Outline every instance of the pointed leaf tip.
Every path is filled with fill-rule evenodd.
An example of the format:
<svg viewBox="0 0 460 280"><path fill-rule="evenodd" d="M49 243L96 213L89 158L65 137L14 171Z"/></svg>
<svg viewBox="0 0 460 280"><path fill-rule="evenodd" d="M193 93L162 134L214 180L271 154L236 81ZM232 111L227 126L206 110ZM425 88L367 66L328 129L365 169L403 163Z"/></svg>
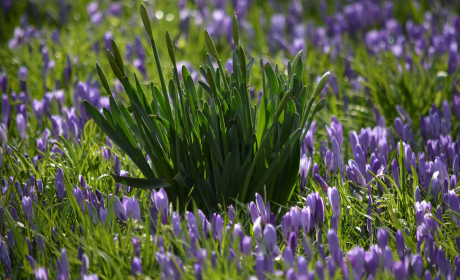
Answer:
<svg viewBox="0 0 460 280"><path fill-rule="evenodd" d="M217 51L210 35L206 29L205 30L205 37L207 46L210 52L215 59L218 59Z"/></svg>
<svg viewBox="0 0 460 280"><path fill-rule="evenodd" d="M235 48L238 48L239 42L239 28L238 19L235 12L233 18L232 22L232 26L233 38L235 46Z"/></svg>
<svg viewBox="0 0 460 280"><path fill-rule="evenodd" d="M316 98L318 95L322 90L325 86L327 82L330 75L330 73L328 70L321 78L318 84L315 89L314 93L313 94L313 98Z"/></svg>
<svg viewBox="0 0 460 280"><path fill-rule="evenodd" d="M144 3L143 2L140 6L140 11L142 20L146 31L151 41L152 39L153 41L153 35L151 26L150 19L148 15L147 9Z"/></svg>
<svg viewBox="0 0 460 280"><path fill-rule="evenodd" d="M178 68L176 66L176 60L175 56L174 45L171 38L169 31L167 29L166 34L166 41L169 55L172 62L173 62L174 68Z"/></svg>

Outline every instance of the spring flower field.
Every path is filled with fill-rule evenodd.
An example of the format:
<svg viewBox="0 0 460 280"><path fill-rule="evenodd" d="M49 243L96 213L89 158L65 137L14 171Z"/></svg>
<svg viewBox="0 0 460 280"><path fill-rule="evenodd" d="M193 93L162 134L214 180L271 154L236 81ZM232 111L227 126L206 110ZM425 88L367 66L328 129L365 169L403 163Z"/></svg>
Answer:
<svg viewBox="0 0 460 280"><path fill-rule="evenodd" d="M460 1L441 0L382 1L378 0L147 0L94 1L84 0L2 0L0 4L0 172L1 186L0 221L0 279L322 279L460 279L460 46Z"/></svg>

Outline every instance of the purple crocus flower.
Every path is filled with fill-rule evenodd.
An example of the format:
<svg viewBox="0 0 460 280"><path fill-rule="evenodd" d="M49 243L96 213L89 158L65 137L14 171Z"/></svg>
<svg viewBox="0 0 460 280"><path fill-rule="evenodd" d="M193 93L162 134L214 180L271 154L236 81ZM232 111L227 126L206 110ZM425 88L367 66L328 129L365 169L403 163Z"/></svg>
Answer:
<svg viewBox="0 0 460 280"><path fill-rule="evenodd" d="M63 248L61 251L61 259L59 260L57 260L57 279L60 280L70 280L70 276L69 265L66 250Z"/></svg>
<svg viewBox="0 0 460 280"><path fill-rule="evenodd" d="M0 89L1 89L3 93L7 93L8 85L8 80L6 74L1 74L0 77Z"/></svg>
<svg viewBox="0 0 460 280"><path fill-rule="evenodd" d="M230 205L228 208L227 212L230 223L232 223L234 220L236 216L236 211L233 205Z"/></svg>
<svg viewBox="0 0 460 280"><path fill-rule="evenodd" d="M332 147L334 159L335 163L337 163L339 168L340 174L342 177L344 170L343 163L341 151L341 145L335 137L333 137L331 143L332 141Z"/></svg>
<svg viewBox="0 0 460 280"><path fill-rule="evenodd" d="M460 159L458 154L457 154L454 159L453 161L452 168L452 175L457 176L458 176L459 172L459 165Z"/></svg>
<svg viewBox="0 0 460 280"><path fill-rule="evenodd" d="M34 273L36 280L48 280L48 275L47 271L45 267L42 267L34 269Z"/></svg>
<svg viewBox="0 0 460 280"><path fill-rule="evenodd" d="M301 213L298 207L296 205L295 207L291 207L289 214L290 214L290 219L292 227L294 231L297 235L298 236L300 232L301 222Z"/></svg>
<svg viewBox="0 0 460 280"><path fill-rule="evenodd" d="M343 257L343 253L340 247L340 245L338 237L335 231L333 230L329 230L328 233L328 238L329 250L331 254L332 258L337 266L341 266L342 265Z"/></svg>
<svg viewBox="0 0 460 280"><path fill-rule="evenodd" d="M314 135L316 126L316 122L314 120L306 134L305 139L303 140L301 149L303 154L310 157L313 155L314 151Z"/></svg>
<svg viewBox="0 0 460 280"><path fill-rule="evenodd" d="M131 274L135 277L142 274L142 269L141 260L137 256L133 258L131 266Z"/></svg>
<svg viewBox="0 0 460 280"><path fill-rule="evenodd" d="M173 231L176 236L179 236L181 228L181 219L179 214L173 211L171 220L172 222L172 227Z"/></svg>
<svg viewBox="0 0 460 280"><path fill-rule="evenodd" d="M108 210L102 206L101 206L99 210L99 219L102 225L103 224L104 224L107 219Z"/></svg>
<svg viewBox="0 0 460 280"><path fill-rule="evenodd" d="M325 181L320 175L321 174L314 174L314 178L317 183L326 191L329 187Z"/></svg>
<svg viewBox="0 0 460 280"><path fill-rule="evenodd" d="M453 98L453 109L455 110L453 110L456 117L460 119L460 96L457 94L455 94Z"/></svg>
<svg viewBox="0 0 460 280"><path fill-rule="evenodd" d="M252 250L252 238L249 236L244 236L242 240L240 241L241 247L241 252L247 256L249 256L251 254Z"/></svg>
<svg viewBox="0 0 460 280"><path fill-rule="evenodd" d="M64 178L64 174L62 168L59 168L58 172L56 173L55 180L55 187L58 199L61 200L65 195L65 189Z"/></svg>
<svg viewBox="0 0 460 280"><path fill-rule="evenodd" d="M139 205L135 197L134 196L132 200L131 198L125 196L123 199L123 206L125 210L126 216L126 218L129 218L130 216L135 220L139 220L140 218L140 210Z"/></svg>
<svg viewBox="0 0 460 280"><path fill-rule="evenodd" d="M286 213L283 217L281 221L281 230L286 243L287 242L290 232L292 232L291 216L290 213Z"/></svg>
<svg viewBox="0 0 460 280"><path fill-rule="evenodd" d="M119 156L115 154L114 157L115 165L114 169L115 175L119 176L121 175L120 166L120 162L118 157Z"/></svg>
<svg viewBox="0 0 460 280"><path fill-rule="evenodd" d="M460 213L460 209L459 200L455 192L455 190L449 190L447 196L449 206L452 212ZM460 221L457 216L453 214L452 217L454 221L457 226L460 226Z"/></svg>
<svg viewBox="0 0 460 280"><path fill-rule="evenodd" d="M269 204L265 205L265 204L262 197L257 193L255 194L256 198L256 205L257 207L263 222L266 226L267 223L269 223L270 215L270 208Z"/></svg>
<svg viewBox="0 0 460 280"><path fill-rule="evenodd" d="M111 198L114 199L115 199L114 207L114 211L117 218L122 221L126 221L127 219L127 215L125 209L123 205L118 198L118 197L115 196Z"/></svg>
<svg viewBox="0 0 460 280"><path fill-rule="evenodd" d="M277 248L276 241L277 243L276 230L271 224L266 224L263 233L265 244L267 248L268 253L271 254L275 253Z"/></svg>
<svg viewBox="0 0 460 280"><path fill-rule="evenodd" d="M249 209L250 214L252 222L253 224L257 218L261 216L260 215L257 208L256 204L254 202L250 202L248 207Z"/></svg>
<svg viewBox="0 0 460 280"><path fill-rule="evenodd" d="M420 188L418 185L415 190L415 202L420 202L421 200Z"/></svg>
<svg viewBox="0 0 460 280"><path fill-rule="evenodd" d="M159 192L153 191L153 199L156 207L159 213L161 213L161 220L164 226L165 225L166 225L168 221L168 210L169 204L167 195L163 188L158 191Z"/></svg>
<svg viewBox="0 0 460 280"><path fill-rule="evenodd" d="M374 274L376 273L379 266L379 264L382 252L381 252L380 248L375 245L371 245L369 252L364 253L364 266L366 270L369 274Z"/></svg>
<svg viewBox="0 0 460 280"><path fill-rule="evenodd" d="M338 218L340 215L340 196L337 189L334 187L332 188L328 188L327 195L328 195L328 199L331 205L331 207L333 211L334 216L335 216Z"/></svg>
<svg viewBox="0 0 460 280"><path fill-rule="evenodd" d="M119 2L115 2L110 5L108 11L109 9L110 14L115 16L120 17L122 13L122 4Z"/></svg>
<svg viewBox="0 0 460 280"><path fill-rule="evenodd" d="M399 230L397 230L395 238L395 240L397 252L398 255L400 260L404 259L404 255L405 245L403 233Z"/></svg>
<svg viewBox="0 0 460 280"><path fill-rule="evenodd" d="M314 195L315 195L316 201L315 203L316 207L315 212L315 222L324 223L325 213L324 202L322 198L317 191Z"/></svg>
<svg viewBox="0 0 460 280"><path fill-rule="evenodd" d="M312 165L312 158L303 155L300 162L300 168L299 173L301 177L301 188L303 191L306 185L307 185L308 179L308 175Z"/></svg>
<svg viewBox="0 0 460 280"><path fill-rule="evenodd" d="M357 246L356 246L351 250L349 251L347 255L348 259L350 262L357 277L360 279L364 272L364 251L361 247Z"/></svg>
<svg viewBox="0 0 460 280"><path fill-rule="evenodd" d="M314 227L314 215L312 214L310 206L307 205L307 206L302 209L301 216L301 224L305 234L308 234Z"/></svg>
<svg viewBox="0 0 460 280"><path fill-rule="evenodd" d="M19 113L16 117L16 122L19 135L22 140L26 140L25 139L27 135L27 122L23 115L24 114Z"/></svg>
<svg viewBox="0 0 460 280"><path fill-rule="evenodd" d="M8 95L4 94L2 96L2 116L1 123L5 125L6 126L8 126L10 121L11 115L11 105L9 100Z"/></svg>
<svg viewBox="0 0 460 280"><path fill-rule="evenodd" d="M398 261L393 264L393 268L392 269L394 278L397 280L402 280L406 279L406 270L404 266L404 261Z"/></svg>
<svg viewBox="0 0 460 280"><path fill-rule="evenodd" d="M34 218L34 212L32 202L32 198L27 196L24 196L22 200L22 206L24 214L25 217L27 221L31 224Z"/></svg>
<svg viewBox="0 0 460 280"><path fill-rule="evenodd" d="M84 213L85 207L85 203L83 195L83 192L76 186L73 190L73 195L75 198L80 208L82 213Z"/></svg>
<svg viewBox="0 0 460 280"><path fill-rule="evenodd" d="M378 243L381 249L384 250L384 249L388 244L388 233L386 229L384 228L378 228L377 233L377 237Z"/></svg>
<svg viewBox="0 0 460 280"><path fill-rule="evenodd" d="M213 229L215 238L216 238L222 243L223 234L224 230L224 222L222 217L220 216L222 215L217 215L214 221Z"/></svg>

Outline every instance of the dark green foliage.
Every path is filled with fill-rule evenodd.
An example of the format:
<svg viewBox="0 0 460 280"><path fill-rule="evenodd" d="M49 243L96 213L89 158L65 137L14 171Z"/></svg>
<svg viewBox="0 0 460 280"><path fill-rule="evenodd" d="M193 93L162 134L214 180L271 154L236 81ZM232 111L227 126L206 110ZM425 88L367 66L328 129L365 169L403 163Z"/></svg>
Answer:
<svg viewBox="0 0 460 280"><path fill-rule="evenodd" d="M314 116L325 104L323 99L313 107L314 101L326 83L330 73L325 74L314 91L309 91L301 79L304 68L300 52L289 66L287 76L275 72L270 64L261 61L263 92L260 105L252 105L248 83L254 59L247 60L243 48L237 45L233 53L233 73L229 76L225 74L213 42L206 30L206 45L213 57L207 55L207 65L199 70L203 79L197 88L186 68L182 68L182 78L178 75L174 46L168 33L166 33L168 52L173 65L173 77L166 85L154 39L150 37L161 85L161 90L152 83L146 93L136 77L130 80L124 73L122 60L116 44L112 41L113 55L108 51L108 56L112 69L123 85L129 98L129 108L111 98L111 111L104 111L105 119L90 103L84 102L87 110L97 124L134 162L148 180L137 179L132 182L131 187L154 188L169 186L166 190L171 201L178 201L182 210L192 198L201 209L216 210L219 204L229 205L235 197L242 202L250 202L256 192L266 192L267 199L283 206L289 201L297 183L300 158L300 143ZM148 34L151 35L150 25L144 6L140 6L142 18ZM98 72L105 89L112 95L104 73L98 65ZM114 177L117 182L130 183L130 179ZM150 165L145 158L144 150L152 160ZM218 68L213 67L212 58L217 61ZM239 38L238 30L234 30L234 37ZM136 142L140 143L143 149L139 148ZM238 26L235 18L234 26Z"/></svg>

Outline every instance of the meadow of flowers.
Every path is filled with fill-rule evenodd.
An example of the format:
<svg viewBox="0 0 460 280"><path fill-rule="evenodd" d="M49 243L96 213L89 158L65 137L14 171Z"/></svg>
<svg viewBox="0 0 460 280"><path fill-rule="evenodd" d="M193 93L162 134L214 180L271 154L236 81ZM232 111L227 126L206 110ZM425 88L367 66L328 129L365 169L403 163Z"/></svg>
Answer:
<svg viewBox="0 0 460 280"><path fill-rule="evenodd" d="M213 0L142 1L3 0L0 4L0 91L2 95L0 117L0 169L2 193L0 208L0 279L344 279L460 279L460 99L459 86L460 2L441 0L380 1L358 0L341 1Z"/></svg>

